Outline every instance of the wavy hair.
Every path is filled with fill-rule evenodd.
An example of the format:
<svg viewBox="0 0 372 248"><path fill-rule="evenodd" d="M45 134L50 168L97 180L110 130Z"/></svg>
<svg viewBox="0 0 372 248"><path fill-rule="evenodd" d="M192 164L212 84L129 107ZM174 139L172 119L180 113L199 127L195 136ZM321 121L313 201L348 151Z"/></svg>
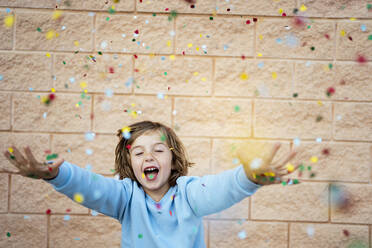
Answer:
<svg viewBox="0 0 372 248"><path fill-rule="evenodd" d="M142 121L140 122L134 123L129 126L130 139L126 139L122 129L118 129L116 137L119 137L119 142L116 147L115 152L115 174L118 174L120 179L129 178L140 184L135 176L131 163L130 153L128 147L130 147L138 137L149 131L160 131L172 153L172 163L173 167L168 181L171 187L176 185L177 177L186 176L188 172L188 168L195 164L188 161L186 151L181 141L172 129L158 122L146 121Z"/></svg>

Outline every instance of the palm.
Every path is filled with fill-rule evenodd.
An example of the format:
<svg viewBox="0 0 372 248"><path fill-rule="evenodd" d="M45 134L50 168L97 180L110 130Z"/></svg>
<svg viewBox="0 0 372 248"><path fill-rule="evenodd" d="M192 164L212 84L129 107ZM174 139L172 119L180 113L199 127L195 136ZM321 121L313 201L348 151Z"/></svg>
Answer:
<svg viewBox="0 0 372 248"><path fill-rule="evenodd" d="M298 169L299 165L295 167L287 163L295 157L296 153L294 150L291 150L284 160L276 163L272 163L274 158L281 145L280 143L275 143L269 154L262 154L253 156L243 149L238 150L238 157L243 165L246 174L249 179L254 182L263 185L277 184L282 182L282 177L283 177L292 173Z"/></svg>

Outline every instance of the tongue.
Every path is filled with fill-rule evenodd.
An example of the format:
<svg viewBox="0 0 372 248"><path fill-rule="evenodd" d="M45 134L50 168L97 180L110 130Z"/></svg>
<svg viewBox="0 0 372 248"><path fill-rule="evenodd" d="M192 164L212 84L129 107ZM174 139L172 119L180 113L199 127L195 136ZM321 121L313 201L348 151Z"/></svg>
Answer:
<svg viewBox="0 0 372 248"><path fill-rule="evenodd" d="M159 172L153 172L149 173L145 173L145 175L148 181L149 180L155 180L158 173Z"/></svg>

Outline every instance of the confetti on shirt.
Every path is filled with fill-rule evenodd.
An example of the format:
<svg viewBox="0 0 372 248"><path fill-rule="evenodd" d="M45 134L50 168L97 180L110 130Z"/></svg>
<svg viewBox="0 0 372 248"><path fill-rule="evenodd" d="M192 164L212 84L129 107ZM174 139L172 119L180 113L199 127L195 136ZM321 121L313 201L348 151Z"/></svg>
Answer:
<svg viewBox="0 0 372 248"><path fill-rule="evenodd" d="M73 196L74 201L78 203L83 203L84 201L84 196L83 195L79 193L75 193Z"/></svg>

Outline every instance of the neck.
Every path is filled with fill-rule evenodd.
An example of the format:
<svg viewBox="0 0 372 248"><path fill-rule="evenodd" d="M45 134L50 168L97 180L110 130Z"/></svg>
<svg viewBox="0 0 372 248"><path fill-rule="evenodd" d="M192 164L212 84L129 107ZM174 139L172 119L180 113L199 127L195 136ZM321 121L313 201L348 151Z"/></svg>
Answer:
<svg viewBox="0 0 372 248"><path fill-rule="evenodd" d="M159 202L168 191L170 188L169 184L165 184L160 188L156 190L151 190L144 188L144 190L154 201Z"/></svg>

